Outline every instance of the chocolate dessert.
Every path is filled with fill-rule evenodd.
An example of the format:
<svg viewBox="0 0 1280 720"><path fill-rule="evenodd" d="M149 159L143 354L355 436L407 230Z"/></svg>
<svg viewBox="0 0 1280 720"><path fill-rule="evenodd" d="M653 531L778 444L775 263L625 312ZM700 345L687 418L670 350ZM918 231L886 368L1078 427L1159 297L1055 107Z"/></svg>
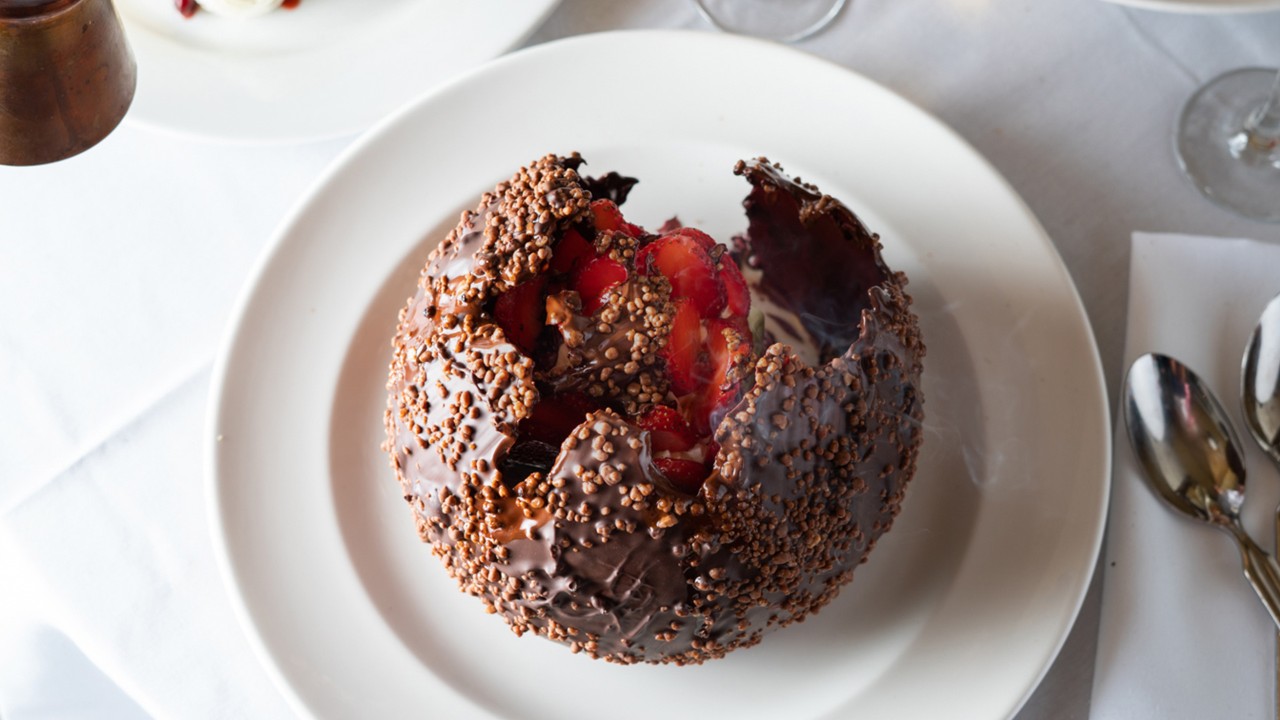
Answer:
<svg viewBox="0 0 1280 720"><path fill-rule="evenodd" d="M902 275L882 262L879 241L843 204L788 176L764 158L734 168L752 187L745 204L749 226L731 250L699 231L670 220L657 235L627 221L619 210L636 181L613 173L594 179L580 176L581 156L545 156L486 194L428 258L415 295L401 312L388 383L387 449L419 532L458 583L521 634L531 631L608 661L695 664L759 642L765 633L803 619L834 598L895 520L921 444L923 346Z"/></svg>

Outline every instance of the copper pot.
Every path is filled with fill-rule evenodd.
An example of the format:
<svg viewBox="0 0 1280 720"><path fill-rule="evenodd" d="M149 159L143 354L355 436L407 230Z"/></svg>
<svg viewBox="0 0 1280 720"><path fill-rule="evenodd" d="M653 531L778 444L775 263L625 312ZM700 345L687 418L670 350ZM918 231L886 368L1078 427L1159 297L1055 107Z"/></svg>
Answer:
<svg viewBox="0 0 1280 720"><path fill-rule="evenodd" d="M36 165L74 156L98 143L118 125L132 101L136 82L136 67L111 0L0 0L0 165Z"/></svg>

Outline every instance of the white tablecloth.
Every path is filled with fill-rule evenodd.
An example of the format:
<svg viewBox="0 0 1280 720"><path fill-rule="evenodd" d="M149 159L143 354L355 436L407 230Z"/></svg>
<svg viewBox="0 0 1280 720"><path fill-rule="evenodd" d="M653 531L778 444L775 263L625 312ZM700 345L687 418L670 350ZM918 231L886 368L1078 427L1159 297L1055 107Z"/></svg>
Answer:
<svg viewBox="0 0 1280 720"><path fill-rule="evenodd" d="M43 168L0 168L0 716L13 720L37 717L288 717L288 710L252 656L233 618L213 562L205 521L201 448L209 371L233 297L281 216L349 139L292 147L226 147L126 126L79 158ZM1280 228L1240 220L1204 201L1179 174L1171 151L1172 124L1182 101L1203 81L1232 67L1280 64L1280 14L1202 17L1142 12L1088 0L855 0L833 27L800 47L868 75L941 117L995 164L1044 223L1071 271L1093 321L1113 398L1120 379L1130 231L1171 231L1280 240ZM704 27L687 0L566 0L529 44L591 31L644 27ZM1099 600L1096 586L1063 654L1020 718L1088 717Z"/></svg>

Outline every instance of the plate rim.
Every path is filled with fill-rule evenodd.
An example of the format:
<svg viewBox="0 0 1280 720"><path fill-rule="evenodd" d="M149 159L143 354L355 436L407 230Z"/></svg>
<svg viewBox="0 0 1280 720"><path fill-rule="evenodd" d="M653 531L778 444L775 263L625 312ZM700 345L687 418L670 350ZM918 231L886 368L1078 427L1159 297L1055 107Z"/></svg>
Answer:
<svg viewBox="0 0 1280 720"><path fill-rule="evenodd" d="M260 664L295 711L304 717L316 717L306 702L282 672L278 658L270 652L236 582L237 575L230 552L219 491L218 453L222 400L228 378L226 374L236 337L249 312L252 297L275 259L283 250L291 229L307 212L318 195L371 145L423 105L478 76L543 53L560 51L560 47L580 43L605 42L616 36L644 36L656 42L668 37L689 38L752 46L767 52L789 52L848 74L903 102L965 151L1015 202L1026 220L1035 228L1037 237L1057 273L1063 277L1072 302L1070 310L1087 342L1090 375L1094 381L1097 415L1093 434L1098 447L1097 497L1087 518L1094 526L1084 556L1088 561L1081 570L1070 612L1062 617L1056 641L1041 662L1037 674L1010 709L1009 718L1017 714L1038 688L1059 655L1077 621L1092 584L1103 543L1110 500L1114 454L1109 393L1093 326L1076 284L1053 240L1027 203L1006 178L984 155L947 123L898 92L839 63L793 48L754 38L689 29L635 29L587 33L523 48L480 64L422 92L371 126L331 161L282 218L253 265L233 304L212 370L205 420L204 456L206 513L221 580L242 630Z"/></svg>

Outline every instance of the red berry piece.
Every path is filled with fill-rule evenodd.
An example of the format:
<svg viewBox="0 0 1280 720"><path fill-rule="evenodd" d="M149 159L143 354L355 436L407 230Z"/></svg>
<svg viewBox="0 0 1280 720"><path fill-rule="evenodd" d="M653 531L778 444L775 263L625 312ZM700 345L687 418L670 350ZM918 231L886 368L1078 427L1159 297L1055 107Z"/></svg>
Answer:
<svg viewBox="0 0 1280 720"><path fill-rule="evenodd" d="M693 414L696 430L708 434L730 408L740 400L741 388L740 377L751 358L751 347L749 342L735 326L733 322L722 320L713 320L708 323L707 347L709 362L709 373L706 377L706 384L696 405Z"/></svg>
<svg viewBox="0 0 1280 720"><path fill-rule="evenodd" d="M627 277L626 269L620 264L608 258L601 257L590 261L576 273L572 286L579 294L582 302L583 312L587 315L592 315L602 306L605 293L626 281Z"/></svg>
<svg viewBox="0 0 1280 720"><path fill-rule="evenodd" d="M658 232L659 235L665 235L673 233L683 227L681 221L676 217L672 217L666 221L659 227Z"/></svg>
<svg viewBox="0 0 1280 720"><path fill-rule="evenodd" d="M650 432L652 450L680 452L690 450L697 442L699 438L677 409L663 405L658 405L635 421L635 425Z"/></svg>
<svg viewBox="0 0 1280 720"><path fill-rule="evenodd" d="M693 494L697 492L708 474L706 468L702 462L678 458L665 457L655 459L654 464L663 475L675 486L686 493Z"/></svg>
<svg viewBox="0 0 1280 720"><path fill-rule="evenodd" d="M702 330L697 311L689 299L678 299L674 301L675 311L671 330L662 353L666 362L672 390L679 396L692 392L698 388L697 375L698 358L702 342L701 336Z"/></svg>
<svg viewBox="0 0 1280 720"><path fill-rule="evenodd" d="M669 280L672 286L673 297L691 299L700 315L705 318L718 317L725 306L725 292L719 281L714 265L700 241L689 236L677 234L664 237L642 248L636 255L636 267L642 273L649 274L656 270Z"/></svg>
<svg viewBox="0 0 1280 720"><path fill-rule="evenodd" d="M532 440L559 447L572 431L585 420L587 414L599 408L599 405L584 393L566 393L541 399L534 407L530 415L519 423L519 434L521 441Z"/></svg>
<svg viewBox="0 0 1280 720"><path fill-rule="evenodd" d="M591 260L595 258L596 254L594 247L575 230L569 229L564 234L555 248L550 267L552 271L565 274L571 274Z"/></svg>
<svg viewBox="0 0 1280 720"><path fill-rule="evenodd" d="M680 227L671 233L671 235L679 235L690 239L698 243L706 252L710 253L717 244L713 238L704 232L695 228L689 227Z"/></svg>
<svg viewBox="0 0 1280 720"><path fill-rule="evenodd" d="M644 233L643 229L626 221L617 205L610 200L604 199L592 200L591 207L594 227L599 232L609 231L618 232L633 237L641 237Z"/></svg>
<svg viewBox="0 0 1280 720"><path fill-rule="evenodd" d="M714 465L716 458L720 452L721 446L718 442L711 440L708 443L705 449L705 462L708 472Z"/></svg>
<svg viewBox="0 0 1280 720"><path fill-rule="evenodd" d="M195 0L175 0L175 5L179 12L185 17L190 18L196 13L199 8Z"/></svg>
<svg viewBox="0 0 1280 720"><path fill-rule="evenodd" d="M748 286L737 264L731 256L726 254L721 257L721 266L719 272L719 279L725 289L728 310L731 315L745 317L749 314L750 306L750 294Z"/></svg>
<svg viewBox="0 0 1280 720"><path fill-rule="evenodd" d="M494 304L493 317L503 330L506 338L527 355L534 351L539 336L545 324L545 277L540 276L514 287L499 295Z"/></svg>

